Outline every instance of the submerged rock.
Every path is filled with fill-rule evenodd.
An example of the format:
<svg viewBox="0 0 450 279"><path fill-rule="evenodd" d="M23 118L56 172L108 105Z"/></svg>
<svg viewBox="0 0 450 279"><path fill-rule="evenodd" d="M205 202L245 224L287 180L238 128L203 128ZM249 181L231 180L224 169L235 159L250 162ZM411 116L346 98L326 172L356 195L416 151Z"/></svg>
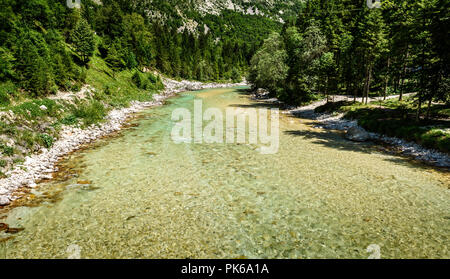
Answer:
<svg viewBox="0 0 450 279"><path fill-rule="evenodd" d="M9 227L8 229L7 227L6 233L13 234L19 233L20 232L24 230L24 228L13 228Z"/></svg>
<svg viewBox="0 0 450 279"><path fill-rule="evenodd" d="M359 142L363 142L367 141L370 137L368 132L362 128L360 127L353 127L349 129L348 129L345 136L348 140Z"/></svg>
<svg viewBox="0 0 450 279"><path fill-rule="evenodd" d="M0 223L0 232L3 231L5 231L9 229L9 226L8 225L4 223Z"/></svg>
<svg viewBox="0 0 450 279"><path fill-rule="evenodd" d="M87 180L81 180L77 181L77 184L84 185L88 185L92 184L92 182Z"/></svg>

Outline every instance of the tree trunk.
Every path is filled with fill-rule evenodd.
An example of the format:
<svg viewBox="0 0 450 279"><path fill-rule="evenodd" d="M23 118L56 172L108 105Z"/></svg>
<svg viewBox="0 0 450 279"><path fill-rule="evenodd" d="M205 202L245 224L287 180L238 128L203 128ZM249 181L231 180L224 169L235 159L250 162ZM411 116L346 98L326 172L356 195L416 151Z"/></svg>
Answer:
<svg viewBox="0 0 450 279"><path fill-rule="evenodd" d="M389 77L390 63L390 58L388 58L387 65L387 71L385 79L384 93L384 97L383 100L386 100L387 94L388 85L389 81Z"/></svg>
<svg viewBox="0 0 450 279"><path fill-rule="evenodd" d="M367 88L366 97L366 105L368 102L369 95L370 91L370 87L372 78L372 66L370 66L369 73Z"/></svg>
<svg viewBox="0 0 450 279"><path fill-rule="evenodd" d="M366 80L364 92L365 94L365 104L368 104L369 93L370 89L371 78L372 66L368 66L366 72Z"/></svg>
<svg viewBox="0 0 450 279"><path fill-rule="evenodd" d="M408 50L407 50L405 59L403 65L402 75L401 79L400 92L399 101L402 101L402 99L404 91L404 81L406 76L406 72L407 60L409 56L409 50ZM407 48L409 49L409 47Z"/></svg>
<svg viewBox="0 0 450 279"><path fill-rule="evenodd" d="M422 99L420 94L419 96L419 100L417 109L416 114L416 121L419 121L420 119L421 108L422 104Z"/></svg>
<svg viewBox="0 0 450 279"><path fill-rule="evenodd" d="M421 86L419 94L418 106L416 116L416 121L419 121L420 119L421 108L422 102L422 96L424 96L425 90L425 43L423 39L422 40L421 62L421 76L420 80ZM422 20L422 27L424 31L425 29L425 17L423 17Z"/></svg>
<svg viewBox="0 0 450 279"><path fill-rule="evenodd" d="M431 96L428 102L428 106L427 109L426 118L427 120L430 119L430 114L432 101L432 97Z"/></svg>
<svg viewBox="0 0 450 279"><path fill-rule="evenodd" d="M396 78L394 82L394 93L397 93L398 92L399 78L398 76L394 77Z"/></svg>

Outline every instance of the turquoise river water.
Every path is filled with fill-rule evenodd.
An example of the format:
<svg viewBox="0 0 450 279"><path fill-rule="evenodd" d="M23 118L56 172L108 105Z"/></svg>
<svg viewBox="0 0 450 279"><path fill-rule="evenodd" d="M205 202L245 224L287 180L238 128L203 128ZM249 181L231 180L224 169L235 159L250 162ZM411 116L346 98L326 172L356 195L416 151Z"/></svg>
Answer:
<svg viewBox="0 0 450 279"><path fill-rule="evenodd" d="M345 140L339 132L316 129L313 122L280 114L280 144L278 153L265 155L260 153L258 144L214 144L174 143L170 137L174 122L170 118L175 107L193 109L194 99L203 100L203 109L235 107L246 109L265 106L250 99L237 88L187 92L169 100L165 106L148 109L132 121L133 125L114 137L101 140L94 145L70 155L61 163L59 172L54 180L41 183L37 189L27 194L22 205L0 214L0 223L6 223L11 228L24 228L14 234L0 231L0 258L65 258L70 257L93 258L368 258L373 252L366 251L369 245L378 245L381 258L450 258L448 243L450 219L449 174L443 171L431 168L385 152L370 143L354 143Z"/></svg>

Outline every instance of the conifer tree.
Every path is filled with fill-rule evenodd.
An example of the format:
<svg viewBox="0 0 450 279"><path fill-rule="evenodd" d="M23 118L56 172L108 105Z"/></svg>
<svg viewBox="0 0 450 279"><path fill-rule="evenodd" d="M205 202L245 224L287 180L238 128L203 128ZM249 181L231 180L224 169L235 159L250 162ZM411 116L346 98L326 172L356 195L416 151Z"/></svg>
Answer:
<svg viewBox="0 0 450 279"><path fill-rule="evenodd" d="M94 34L90 27L88 23L85 19L80 19L77 24L72 34L72 38L76 51L81 58L83 63L87 63L89 57L93 55L95 48Z"/></svg>

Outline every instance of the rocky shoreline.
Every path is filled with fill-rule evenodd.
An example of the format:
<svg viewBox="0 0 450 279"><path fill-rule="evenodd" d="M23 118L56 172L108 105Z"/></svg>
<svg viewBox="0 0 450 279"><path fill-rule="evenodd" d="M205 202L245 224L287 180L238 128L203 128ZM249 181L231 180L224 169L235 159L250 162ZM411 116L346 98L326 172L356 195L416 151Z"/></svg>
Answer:
<svg viewBox="0 0 450 279"><path fill-rule="evenodd" d="M165 88L162 93L153 96L154 101L148 102L139 102L135 101L131 103L130 107L121 109L111 110L105 119L106 121L98 125L92 125L85 129L68 126L63 126L61 130L59 138L50 149L42 149L40 153L26 157L25 162L6 173L7 178L0 179L0 206L6 206L19 197L13 195L15 191L22 187L26 187L33 188L37 187L37 182L43 179L51 179L54 172L57 171L56 165L59 160L68 154L79 149L83 145L120 130L125 122L134 114L150 107L162 105L166 99L182 92L216 88L223 88L246 85L245 82L236 84L226 83L205 83L190 81L179 81L163 78Z"/></svg>
<svg viewBox="0 0 450 279"><path fill-rule="evenodd" d="M325 104L327 100L323 100L306 106L285 111L287 113L299 117L315 120L319 123L315 127L320 128L344 131L348 131L353 128L357 128L365 133L368 140L385 143L395 148L397 154L408 156L424 163L439 167L450 168L450 156L444 153L434 150L426 148L413 142L409 142L401 139L371 132L366 132L363 128L359 126L356 120L352 120L344 119L344 114L333 115L325 113L315 113L314 109Z"/></svg>

